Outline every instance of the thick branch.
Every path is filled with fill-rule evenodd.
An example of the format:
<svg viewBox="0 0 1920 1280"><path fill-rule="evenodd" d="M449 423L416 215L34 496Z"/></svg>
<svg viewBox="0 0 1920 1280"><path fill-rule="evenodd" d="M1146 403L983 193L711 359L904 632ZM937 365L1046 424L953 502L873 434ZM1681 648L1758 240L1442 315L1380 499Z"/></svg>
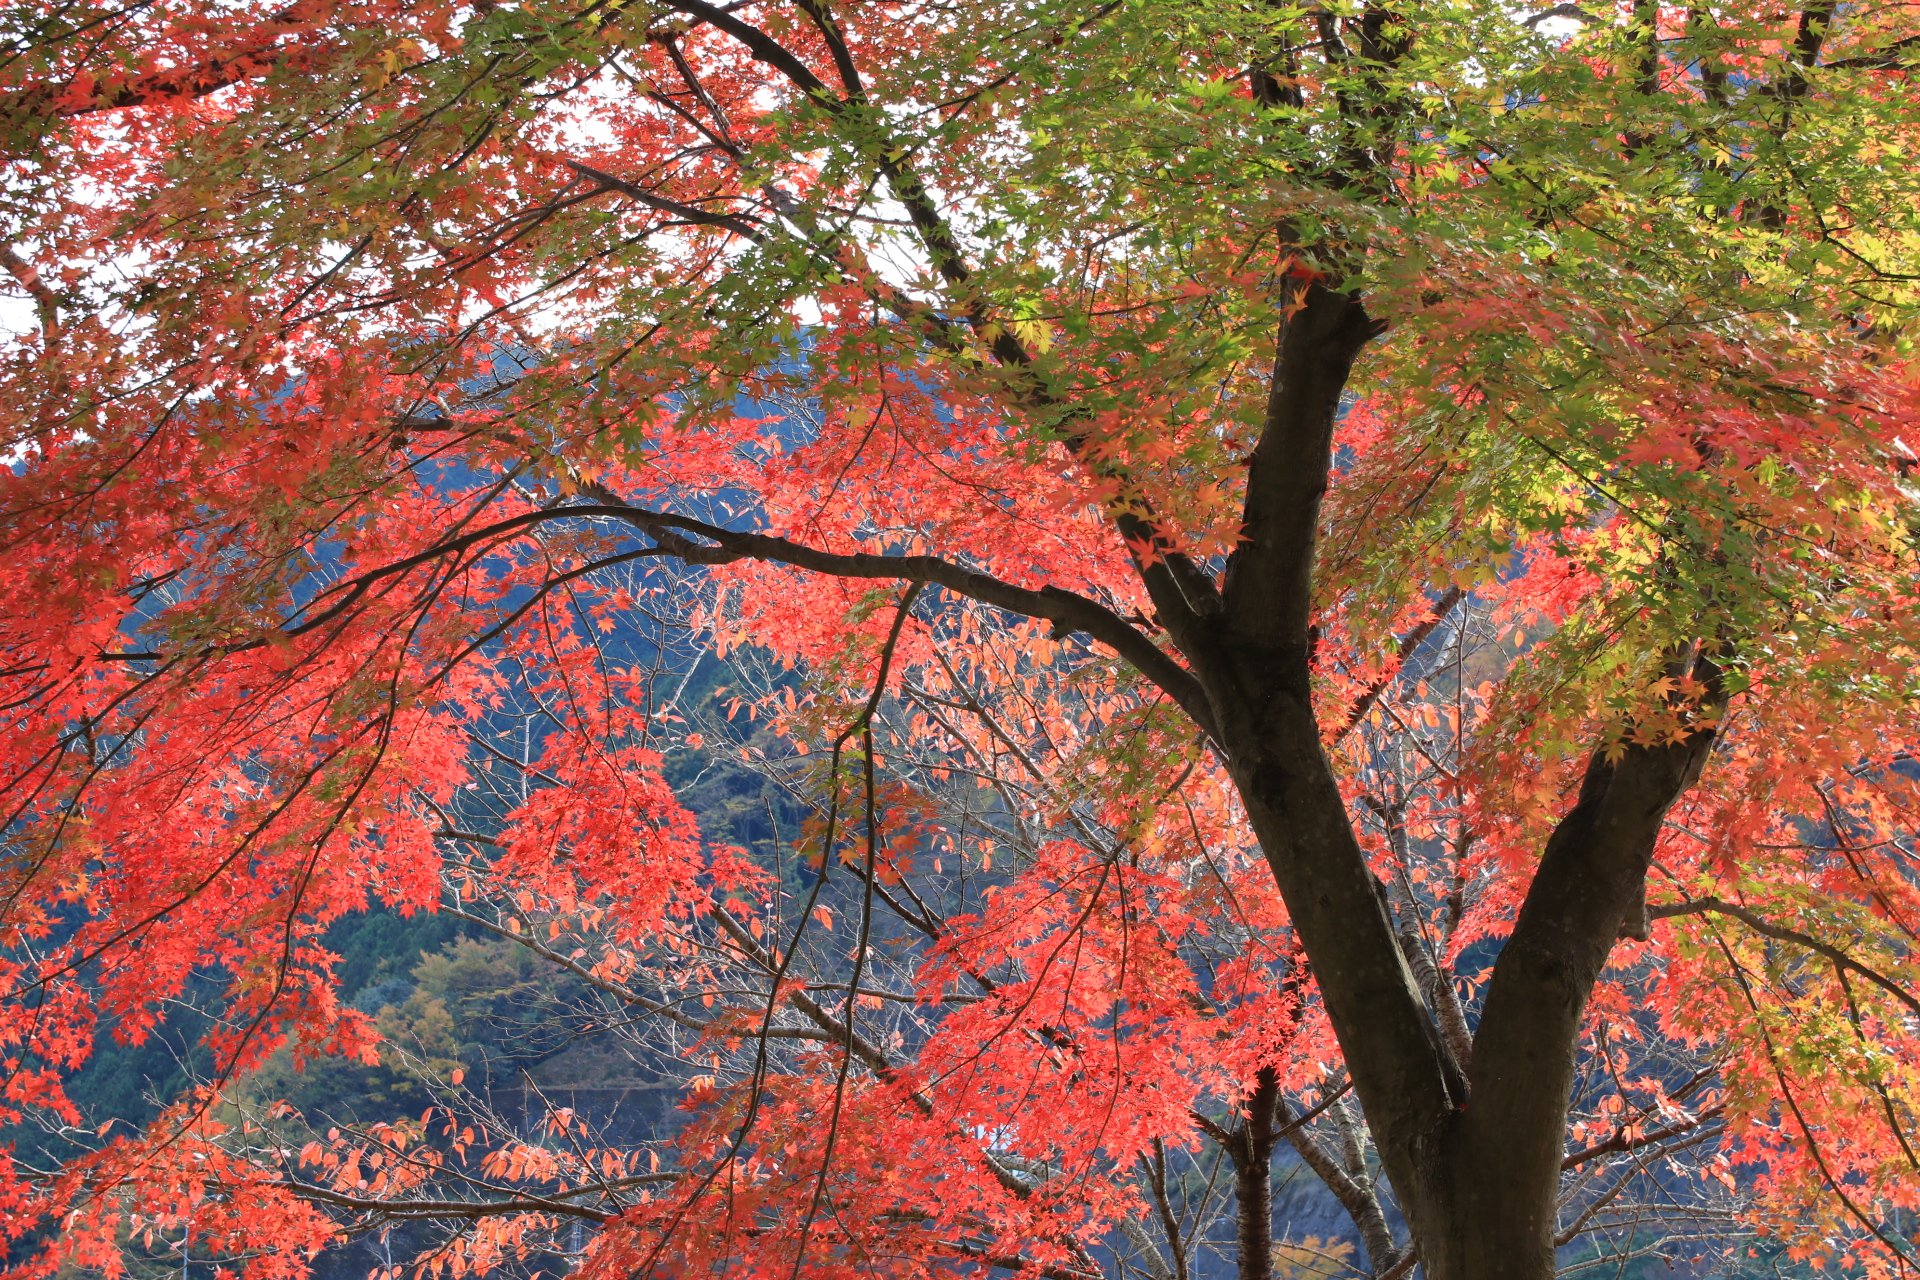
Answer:
<svg viewBox="0 0 1920 1280"><path fill-rule="evenodd" d="M1193 660L1220 721L1229 766L1322 993L1352 1079L1404 1208L1416 1221L1424 1211L1416 1196L1434 1135L1463 1098L1449 1084L1448 1061L1418 985L1404 960L1380 886L1360 846L1321 739L1312 693L1311 591L1320 507L1329 483L1334 429L1350 368L1376 328L1358 300L1298 271L1289 275L1291 313L1278 338L1265 422L1249 471L1243 541L1228 562L1220 616Z"/></svg>
<svg viewBox="0 0 1920 1280"><path fill-rule="evenodd" d="M1554 830L1512 932L1495 965L1473 1050L1471 1111L1467 1114L1456 1175L1480 1200L1462 1208L1470 1219L1507 1217L1525 1225L1514 1238L1532 1242L1550 1263L1554 1229L1551 1196L1539 1194L1556 1183L1564 1156L1561 1146L1581 1022L1590 992L1628 918L1641 913L1645 877L1665 814L1703 767L1715 734L1703 725L1678 742L1597 750L1590 760L1577 803ZM1693 669L1712 688L1718 671L1702 655Z"/></svg>
<svg viewBox="0 0 1920 1280"><path fill-rule="evenodd" d="M609 1222L618 1215L613 1212L531 1193L526 1193L489 1200L382 1199L347 1194L314 1184L289 1179L274 1184L303 1199L390 1219L426 1218L435 1219L475 1219L525 1213L547 1213L578 1218L597 1223ZM676 1175L662 1174L652 1180L667 1181Z"/></svg>
<svg viewBox="0 0 1920 1280"><path fill-rule="evenodd" d="M1250 463L1242 543L1230 558L1224 589L1225 620L1235 646L1254 645L1280 656L1303 675L1309 656L1310 593L1321 503L1328 488L1333 436L1342 395L1356 357L1373 332L1373 324L1359 300L1314 281L1295 287L1297 311L1285 322L1278 341L1264 425Z"/></svg>
<svg viewBox="0 0 1920 1280"><path fill-rule="evenodd" d="M984 1247L966 1242L949 1242L941 1247L959 1256L979 1261L992 1268L1039 1276L1046 1280L1099 1280L1098 1273L1055 1265L1037 1265L1030 1260L1015 1254L996 1253Z"/></svg>
<svg viewBox="0 0 1920 1280"><path fill-rule="evenodd" d="M1304 1164L1321 1180L1361 1232L1370 1263L1374 1266L1384 1266L1391 1261L1395 1253L1382 1211L1371 1188L1362 1184L1306 1130L1288 1125L1286 1139Z"/></svg>
<svg viewBox="0 0 1920 1280"><path fill-rule="evenodd" d="M563 162L571 169L604 190L623 194L655 210L692 225L720 227L751 241L762 242L765 238L764 229L748 219L735 215L704 210L660 195L636 184L584 163L570 159Z"/></svg>
<svg viewBox="0 0 1920 1280"><path fill-rule="evenodd" d="M46 346L50 348L59 337L60 329L59 299L32 264L18 254L11 245L0 243L0 264L34 301Z"/></svg>
<svg viewBox="0 0 1920 1280"><path fill-rule="evenodd" d="M1920 36L1911 36L1896 41L1870 53L1865 53L1838 59L1823 64L1823 69L1902 70L1910 66L1912 59L1901 56L1920 47Z"/></svg>
<svg viewBox="0 0 1920 1280"><path fill-rule="evenodd" d="M1272 1280L1271 1198L1272 1153L1275 1141L1274 1126L1282 1105L1276 1070L1265 1066L1257 1072L1254 1087L1247 1101L1247 1119L1227 1147L1235 1168L1239 1260L1238 1280Z"/></svg>
<svg viewBox="0 0 1920 1280"><path fill-rule="evenodd" d="M1561 1170L1570 1170L1604 1155L1631 1152L1662 1143L1679 1136L1693 1132L1703 1124L1723 1114L1725 1104L1715 1104L1701 1110L1697 1115L1646 1131L1630 1137L1626 1129L1617 1130L1605 1140L1568 1154L1562 1159Z"/></svg>

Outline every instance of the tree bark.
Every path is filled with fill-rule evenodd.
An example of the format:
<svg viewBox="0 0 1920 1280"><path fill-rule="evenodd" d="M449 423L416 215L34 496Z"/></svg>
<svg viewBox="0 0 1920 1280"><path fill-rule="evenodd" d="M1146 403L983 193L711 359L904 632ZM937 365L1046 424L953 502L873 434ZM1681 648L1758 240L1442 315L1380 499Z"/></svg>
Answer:
<svg viewBox="0 0 1920 1280"><path fill-rule="evenodd" d="M1238 1147L1231 1152L1236 1176L1236 1205L1238 1216L1238 1280L1269 1280L1273 1275L1271 1225L1272 1213L1271 1186L1274 1123L1279 1111L1278 1075L1271 1067L1258 1070L1254 1087L1248 1099L1246 1121L1239 1134Z"/></svg>

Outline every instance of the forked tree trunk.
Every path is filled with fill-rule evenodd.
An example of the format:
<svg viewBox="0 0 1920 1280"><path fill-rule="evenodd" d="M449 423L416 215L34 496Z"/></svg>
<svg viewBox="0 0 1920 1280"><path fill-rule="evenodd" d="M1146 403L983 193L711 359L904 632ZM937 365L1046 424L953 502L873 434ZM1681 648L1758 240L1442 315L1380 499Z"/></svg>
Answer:
<svg viewBox="0 0 1920 1280"><path fill-rule="evenodd" d="M1585 1003L1623 926L1641 919L1645 876L1665 813L1698 773L1714 738L1710 726L1659 746L1628 743L1590 757L1578 799L1554 829L1488 986L1466 1071L1456 1060L1403 953L1383 888L1370 868L1327 755L1313 704L1313 566L1339 405L1355 360L1377 329L1357 297L1312 282L1299 288L1279 333L1266 419L1249 464L1242 538L1219 583L1176 554L1141 565L1161 621L1190 664L1208 731L1224 758L1311 968L1377 1148L1429 1280L1548 1280L1553 1271L1554 1214L1576 1050ZM1673 651L1668 675L1717 699L1720 673L1704 644Z"/></svg>
<svg viewBox="0 0 1920 1280"><path fill-rule="evenodd" d="M1298 695L1281 690L1262 704L1300 714L1291 732L1269 732L1233 760L1236 779L1326 1006L1375 1143L1428 1280L1546 1280L1554 1274L1555 1211L1579 1036L1587 998L1628 916L1636 912L1656 833L1669 803L1689 784L1706 752L1706 740L1630 751L1616 764L1594 756L1577 801L1550 838L1524 905L1494 968L1474 1040L1471 1072L1460 1071L1397 941L1388 903L1360 848L1328 765Z"/></svg>

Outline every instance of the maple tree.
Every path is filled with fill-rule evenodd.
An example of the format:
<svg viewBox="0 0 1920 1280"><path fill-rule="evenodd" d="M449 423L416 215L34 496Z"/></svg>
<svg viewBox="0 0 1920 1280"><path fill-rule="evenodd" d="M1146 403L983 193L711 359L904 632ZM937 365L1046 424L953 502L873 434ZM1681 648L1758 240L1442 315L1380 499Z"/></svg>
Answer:
<svg viewBox="0 0 1920 1280"><path fill-rule="evenodd" d="M4 265L18 299L7 360L0 676L5 686L0 1122L67 1126L74 1150L57 1168L0 1160L0 1222L17 1276L119 1270L156 1247L256 1276L298 1276L343 1231L431 1223L422 1273L481 1271L571 1253L588 1274L1189 1274L1198 1244L1225 1248L1247 1279L1306 1272L1339 1253L1272 1237L1276 1150L1290 1149L1350 1214L1368 1275L1547 1277L1559 1248L1599 1230L1635 1246L1638 1208L1680 1200L1869 1275L1911 1274L1920 1197L1920 880L1914 863L1916 583L1911 322L1920 272L1912 13L1906 6L1335 4L880 0L292 0L68 2L0 9ZM536 1134L475 1120L451 1059L421 1058L438 1089L426 1113L319 1131L246 1084L274 1055L378 1057L374 1022L337 998L327 927L369 906L454 913L595 990L686 1084L685 1124L623 1147L556 1105ZM108 1035L138 1041L196 981L217 987L208 1081L138 1132L82 1120L64 1085ZM767 840L716 839L666 784L669 754L719 746L726 723L810 817ZM689 648L774 667L709 724L676 698Z"/></svg>

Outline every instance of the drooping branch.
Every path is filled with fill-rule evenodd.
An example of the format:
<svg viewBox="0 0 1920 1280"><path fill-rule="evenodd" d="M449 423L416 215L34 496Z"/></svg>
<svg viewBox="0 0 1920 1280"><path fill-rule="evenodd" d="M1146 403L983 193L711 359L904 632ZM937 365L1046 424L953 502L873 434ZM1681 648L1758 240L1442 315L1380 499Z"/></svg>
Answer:
<svg viewBox="0 0 1920 1280"><path fill-rule="evenodd" d="M1207 733L1214 734L1212 711L1196 679L1138 629L1110 610L1089 598L1053 585L1029 589L935 556L827 552L777 536L737 532L689 518L620 504L608 512L649 533L673 554L691 563L717 564L749 559L789 565L833 577L923 581L977 601L1021 615L1054 623L1059 629L1083 632L1113 650L1173 699ZM705 546L687 541L681 534L694 534L711 545Z"/></svg>
<svg viewBox="0 0 1920 1280"><path fill-rule="evenodd" d="M1824 958L1841 970L1859 975L1898 1000L1916 1015L1920 1015L1920 996L1838 948L1803 932L1773 922L1746 907L1715 897L1708 897L1651 907L1647 915L1654 920L1701 914L1715 914L1735 919L1759 935L1798 946Z"/></svg>
<svg viewBox="0 0 1920 1280"><path fill-rule="evenodd" d="M428 563L552 522L597 518L621 521L651 536L661 552L690 564L719 565L751 560L784 565L834 578L924 582L1015 614L1052 623L1062 631L1083 633L1114 651L1182 707L1204 731L1212 732L1212 715L1196 679L1148 637L1117 614L1089 598L1057 586L1026 588L938 556L830 552L775 535L735 531L693 518L629 504L597 486L594 493L605 501L542 508L479 526L343 580L310 601L278 631L277 638L304 636L343 617L381 582ZM118 651L100 654L102 660L119 662L161 659L159 651ZM218 652L239 652L263 647L273 641L257 638L219 647Z"/></svg>
<svg viewBox="0 0 1920 1280"><path fill-rule="evenodd" d="M165 68L121 79L105 79L85 84L38 83L0 95L0 121L42 118L72 118L172 101L201 98L266 73L277 63L311 61L317 49L328 47L312 41L323 5L291 4L264 18L250 33L246 44L186 65Z"/></svg>
<svg viewBox="0 0 1920 1280"><path fill-rule="evenodd" d="M1218 605L1211 576L1176 549L1122 468L1111 460L1091 460L1077 410L1033 376L1034 355L1010 326L996 322L995 308L979 286L951 223L926 184L887 135L887 120L871 108L853 56L825 0L808 0L802 7L828 48L845 93L838 93L785 44L727 10L699 0L676 0L673 7L715 27L744 46L752 56L783 76L817 108L847 125L858 135L881 135L877 144L863 142L877 171L901 206L937 277L957 295L965 323L1004 369L1014 373L1013 397L1020 407L1057 431L1078 458L1130 494L1130 505L1113 505L1108 513L1168 630L1178 638ZM928 318L895 288L861 271L856 274L881 302L923 323ZM962 334L936 319L926 327L951 350L965 347Z"/></svg>

